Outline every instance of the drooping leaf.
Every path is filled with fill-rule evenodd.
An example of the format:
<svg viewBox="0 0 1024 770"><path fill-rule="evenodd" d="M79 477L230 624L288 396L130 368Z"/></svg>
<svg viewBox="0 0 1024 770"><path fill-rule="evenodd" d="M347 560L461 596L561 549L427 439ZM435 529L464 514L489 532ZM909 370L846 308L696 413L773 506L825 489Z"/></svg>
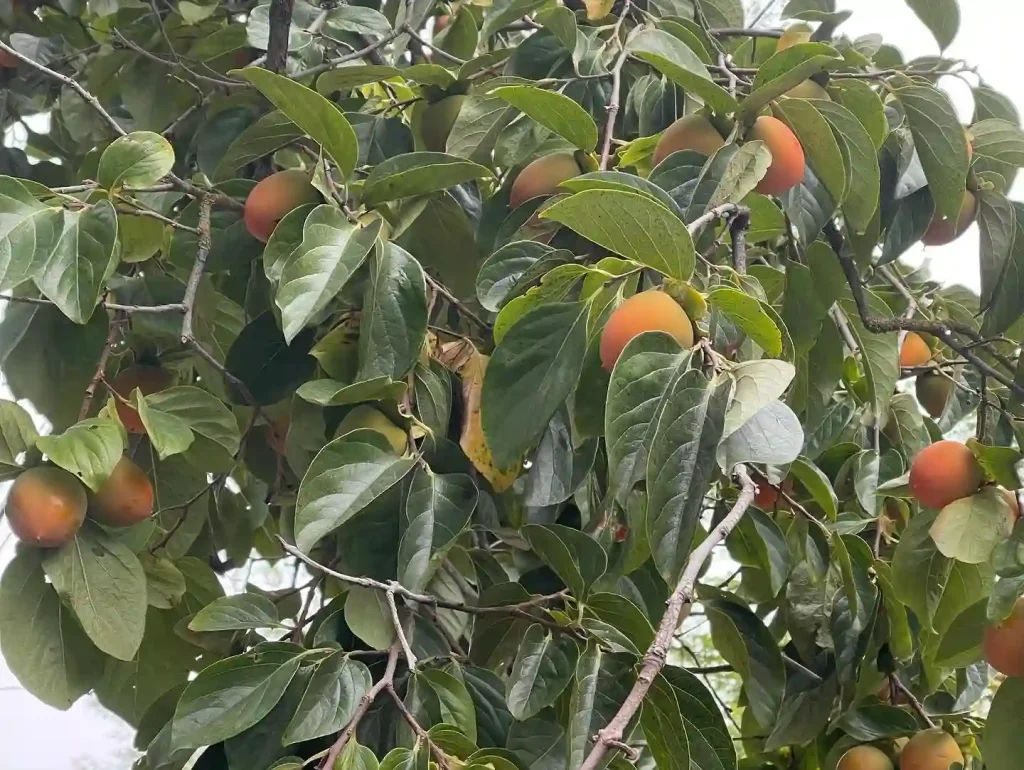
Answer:
<svg viewBox="0 0 1024 770"><path fill-rule="evenodd" d="M125 442L121 426L113 420L102 418L93 418L77 423L60 435L39 437L36 444L49 458L53 463L74 474L95 492L109 476L124 453Z"/></svg>
<svg viewBox="0 0 1024 770"><path fill-rule="evenodd" d="M474 162L443 153L429 152L414 152L393 157L375 166L363 186L363 200L369 207L385 202L444 190L470 180L481 179L491 176L490 170Z"/></svg>
<svg viewBox="0 0 1024 770"><path fill-rule="evenodd" d="M538 624L533 624L528 629L520 644L509 682L507 701L510 712L516 719L525 720L535 715L555 700L570 682L575 671L579 650L575 640L569 635L555 633Z"/></svg>
<svg viewBox="0 0 1024 770"><path fill-rule="evenodd" d="M220 597L200 610L189 622L189 629L198 632L208 632L253 629L267 629L277 627L279 623L277 609L271 600L259 594L253 593L245 593L230 596Z"/></svg>
<svg viewBox="0 0 1024 770"><path fill-rule="evenodd" d="M107 147L100 158L97 176L99 183L108 189L113 189L128 185L143 187L153 185L164 177L173 167L175 158L173 147L168 140L159 134L147 131L138 131L118 138Z"/></svg>
<svg viewBox="0 0 1024 770"><path fill-rule="evenodd" d="M532 86L505 86L492 90L492 94L504 100L547 128L561 136L581 150L591 151L596 147L598 139L598 129L592 117L576 102L561 93Z"/></svg>
<svg viewBox="0 0 1024 770"><path fill-rule="evenodd" d="M304 692L298 707L284 734L286 744L298 743L334 733L349 722L360 700L370 688L372 682L370 672L364 664L351 658L340 649L319 662Z"/></svg>

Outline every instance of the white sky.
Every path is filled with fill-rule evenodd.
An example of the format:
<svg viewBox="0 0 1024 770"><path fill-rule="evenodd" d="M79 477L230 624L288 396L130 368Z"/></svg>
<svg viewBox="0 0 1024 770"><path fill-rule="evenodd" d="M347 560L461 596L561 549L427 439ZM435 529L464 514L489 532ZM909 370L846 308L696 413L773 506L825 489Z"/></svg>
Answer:
<svg viewBox="0 0 1024 770"><path fill-rule="evenodd" d="M40 703L23 691L0 659L0 770L119 770L130 767L132 729L101 708L92 698L83 698L68 712L59 712ZM1024 21L1024 4L1019 0L961 0L963 19L960 34L948 53L977 65L989 84L1005 93L1024 111L1024 81L1018 70L1021 25ZM856 13L840 30L851 36L880 32L908 58L937 53L937 47L928 32L901 0L839 0L838 6ZM963 283L977 291L979 283L977 226L951 245L926 250L917 246L906 259L915 265L926 259L934 277L945 283ZM967 88L954 80L949 86L966 123L974 109ZM5 564L14 549L5 527L0 526L0 565ZM1024 182L1018 182L1013 198L1024 199Z"/></svg>

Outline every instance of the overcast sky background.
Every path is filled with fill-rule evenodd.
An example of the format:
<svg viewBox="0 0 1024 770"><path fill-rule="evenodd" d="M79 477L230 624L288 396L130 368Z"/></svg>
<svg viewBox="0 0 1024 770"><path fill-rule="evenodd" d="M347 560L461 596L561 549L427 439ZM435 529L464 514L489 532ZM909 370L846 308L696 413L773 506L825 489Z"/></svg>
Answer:
<svg viewBox="0 0 1024 770"><path fill-rule="evenodd" d="M23 691L0 659L0 770L119 770L129 767L134 754L130 746L134 731L89 697L82 698L66 713L45 706ZM1020 73L1021 26L1024 21L1024 4L1019 0L960 0L964 15L959 35L947 53L976 65L988 83L1006 94L1024 111L1024 77ZM929 33L901 0L839 0L838 7L856 12L840 29L850 36L881 32L887 41L901 48L906 58L938 53L937 46ZM956 242L944 247L925 249L918 246L907 255L906 262L915 266L926 262L934 278L945 283L959 283L979 290L978 235L976 225ZM973 105L968 88L953 77L945 85L954 97L964 123L971 119ZM12 557L14 545L4 522L0 521L0 568ZM1018 180L1013 197L1024 200L1024 182ZM0 396L9 396L0 382Z"/></svg>

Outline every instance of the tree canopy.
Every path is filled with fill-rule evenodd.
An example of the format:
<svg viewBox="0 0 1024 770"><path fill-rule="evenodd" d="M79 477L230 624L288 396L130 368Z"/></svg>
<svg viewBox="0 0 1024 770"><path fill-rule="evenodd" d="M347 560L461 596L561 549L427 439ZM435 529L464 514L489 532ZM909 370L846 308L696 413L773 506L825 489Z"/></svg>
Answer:
<svg viewBox="0 0 1024 770"><path fill-rule="evenodd" d="M1018 770L1024 751L1024 528L1019 522L1024 416L1024 205L1007 197L1024 157L1018 108L967 62L941 55L908 60L880 34L850 39L833 0L789 0L779 29L762 27L734 0L0 0L0 373L15 400L0 401L0 480L11 482L4 516L20 545L0 578L0 653L26 691L62 710L89 692L136 729L137 770L651 770ZM915 243L948 244L978 225L981 293L936 283L899 260ZM261 561L288 566L294 585L226 594L221 576ZM946 51L961 24L957 0L905 0ZM955 77L971 87L975 113L965 126L942 85Z"/></svg>

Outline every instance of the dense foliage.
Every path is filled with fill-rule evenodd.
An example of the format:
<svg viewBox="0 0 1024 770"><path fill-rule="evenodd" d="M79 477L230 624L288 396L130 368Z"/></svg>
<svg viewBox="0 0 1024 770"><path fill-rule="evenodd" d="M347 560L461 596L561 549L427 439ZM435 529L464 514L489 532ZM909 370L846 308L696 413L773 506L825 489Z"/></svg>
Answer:
<svg viewBox="0 0 1024 770"><path fill-rule="evenodd" d="M833 0L790 0L784 30L749 29L740 0L356 0L149 0L0 0L0 293L0 370L15 401L0 401L0 479L10 481L5 520L21 543L0 579L0 652L23 686L43 702L64 709L88 692L136 728L139 770L395 769L596 770L609 766L682 770L1017 770L1024 751L1024 526L1018 523L1024 434L1024 205L1006 198L1024 154L1018 110L965 62L937 56L907 61L879 35L847 38ZM981 296L930 282L898 261L914 243L949 243L978 223ZM295 585L226 595L220 577L260 559L289 566ZM957 0L906 0L945 50L960 26ZM962 79L974 93L974 118L963 126L939 79ZM676 629L693 612L708 621L711 643L694 646ZM738 694L708 687L709 672L733 672Z"/></svg>

